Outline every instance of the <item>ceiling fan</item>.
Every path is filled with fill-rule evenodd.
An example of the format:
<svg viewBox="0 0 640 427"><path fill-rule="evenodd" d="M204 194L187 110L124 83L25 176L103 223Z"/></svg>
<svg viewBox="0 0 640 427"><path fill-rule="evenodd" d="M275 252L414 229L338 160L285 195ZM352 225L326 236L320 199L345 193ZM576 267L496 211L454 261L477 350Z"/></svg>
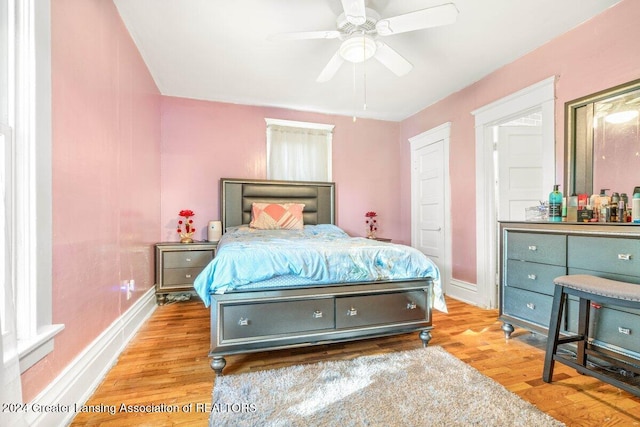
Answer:
<svg viewBox="0 0 640 427"><path fill-rule="evenodd" d="M324 82L330 80L345 61L356 63L363 62L372 57L377 60L398 76L403 76L412 69L413 65L393 49L378 38L412 31L451 24L456 21L458 10L452 2L383 19L375 10L365 7L365 0L341 0L344 12L337 17L335 30L308 31L302 32L282 33L271 36L272 40L336 39L342 40L340 46L315 81Z"/></svg>

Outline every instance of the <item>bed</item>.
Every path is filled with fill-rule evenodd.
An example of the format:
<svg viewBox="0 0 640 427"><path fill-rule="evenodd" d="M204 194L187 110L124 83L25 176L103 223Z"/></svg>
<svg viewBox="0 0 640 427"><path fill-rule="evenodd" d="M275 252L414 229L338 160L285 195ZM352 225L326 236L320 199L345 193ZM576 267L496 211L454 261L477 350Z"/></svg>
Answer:
<svg viewBox="0 0 640 427"><path fill-rule="evenodd" d="M446 311L440 287L440 278L438 268L421 253L411 247L361 238L351 238L335 225L335 183L226 179L220 179L221 213L224 233L219 243L216 256L195 280L194 287L206 305L210 307L210 347L211 367L219 376L226 365L226 355L332 343L415 332L426 347L431 338L433 307ZM262 230L256 221L264 207L292 207L292 217L283 216L294 229ZM346 258L339 258L336 252L346 252ZM315 256L320 252L320 260L309 258L311 253ZM399 265L407 263L407 269L401 269Z"/></svg>

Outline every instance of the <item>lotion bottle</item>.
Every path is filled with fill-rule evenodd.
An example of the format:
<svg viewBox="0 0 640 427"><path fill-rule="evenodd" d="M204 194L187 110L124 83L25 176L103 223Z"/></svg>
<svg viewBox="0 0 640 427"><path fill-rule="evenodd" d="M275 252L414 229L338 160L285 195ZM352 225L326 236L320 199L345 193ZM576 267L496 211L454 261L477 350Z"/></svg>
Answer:
<svg viewBox="0 0 640 427"><path fill-rule="evenodd" d="M555 183L553 191L549 195L549 213L548 218L550 222L562 222L562 210L563 198L562 193L558 189L559 185Z"/></svg>

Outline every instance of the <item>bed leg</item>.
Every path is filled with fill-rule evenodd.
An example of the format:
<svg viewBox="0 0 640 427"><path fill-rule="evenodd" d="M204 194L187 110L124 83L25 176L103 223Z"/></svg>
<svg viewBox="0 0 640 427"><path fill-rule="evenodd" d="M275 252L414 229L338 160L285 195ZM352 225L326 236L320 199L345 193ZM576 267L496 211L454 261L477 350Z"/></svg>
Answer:
<svg viewBox="0 0 640 427"><path fill-rule="evenodd" d="M210 363L211 368L213 369L217 376L218 375L222 375L222 371L223 369L226 365L226 361L224 357L220 356L215 356Z"/></svg>
<svg viewBox="0 0 640 427"><path fill-rule="evenodd" d="M423 343L423 347L427 347L428 344L432 337L431 333L427 330L424 330L419 333L419 337L422 341Z"/></svg>

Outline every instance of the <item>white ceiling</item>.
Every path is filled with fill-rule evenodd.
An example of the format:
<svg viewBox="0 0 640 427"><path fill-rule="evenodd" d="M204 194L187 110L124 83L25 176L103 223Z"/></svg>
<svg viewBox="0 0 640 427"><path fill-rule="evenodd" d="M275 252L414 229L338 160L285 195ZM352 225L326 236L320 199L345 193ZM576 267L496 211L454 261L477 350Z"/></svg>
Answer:
<svg viewBox="0 0 640 427"><path fill-rule="evenodd" d="M467 86L591 18L620 0L367 0L366 4L385 18L453 1L459 11L457 22L451 25L384 37L384 42L413 64L413 70L403 77L397 77L373 58L355 68L346 62L330 81L318 84L315 80L341 43L338 39L326 40L268 41L268 36L284 32L336 29L336 16L343 12L340 0L113 0L163 95L345 115L396 121L402 120L443 98ZM366 111L364 108L366 86Z"/></svg>

